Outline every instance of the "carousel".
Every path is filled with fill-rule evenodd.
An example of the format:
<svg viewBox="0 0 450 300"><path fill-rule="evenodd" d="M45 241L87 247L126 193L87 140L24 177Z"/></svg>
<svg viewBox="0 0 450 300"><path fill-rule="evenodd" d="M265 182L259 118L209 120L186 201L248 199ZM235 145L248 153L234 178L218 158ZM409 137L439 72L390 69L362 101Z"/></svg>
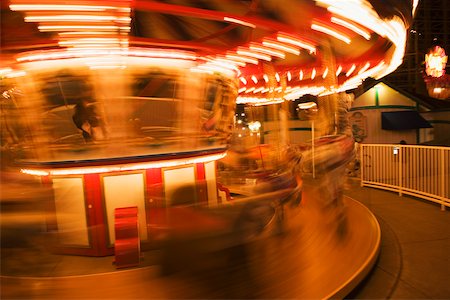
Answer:
<svg viewBox="0 0 450 300"><path fill-rule="evenodd" d="M15 167L39 180L54 191L46 222L47 230L57 236L56 247L60 253L94 256L113 255L117 244L121 212L135 216L135 232L139 247L152 247L176 229L179 234L200 228L223 232L229 225L230 218L213 218L209 212L223 216L221 209L245 207L246 199L254 203L269 203L258 224L263 226L282 218L285 204L300 205L302 176L318 176L346 163L354 156L353 143L345 115L351 96L350 92L368 78L378 79L392 72L402 63L407 35L418 1L333 1L329 0L257 1L77 1L41 1L11 0L2 5L2 147L12 153ZM291 135L296 121L314 120L310 141ZM196 207L195 213L188 211L185 207ZM298 168L301 158L307 163Z"/></svg>

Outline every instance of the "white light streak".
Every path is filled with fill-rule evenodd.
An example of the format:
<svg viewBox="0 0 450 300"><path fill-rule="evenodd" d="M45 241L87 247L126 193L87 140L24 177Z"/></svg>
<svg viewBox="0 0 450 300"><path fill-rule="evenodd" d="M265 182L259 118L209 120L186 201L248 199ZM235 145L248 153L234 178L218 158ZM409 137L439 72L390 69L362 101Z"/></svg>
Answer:
<svg viewBox="0 0 450 300"><path fill-rule="evenodd" d="M125 12L131 12L131 9L128 7L102 6L94 5L64 5L42 4L35 4L37 5L29 4L10 4L10 9L14 11L98 11L115 10Z"/></svg>
<svg viewBox="0 0 450 300"><path fill-rule="evenodd" d="M224 17L224 21L229 22L230 22L238 24L249 27L254 28L256 28L256 25L253 24L245 21L234 18L228 17Z"/></svg>
<svg viewBox="0 0 450 300"><path fill-rule="evenodd" d="M165 49L130 48L122 49L115 48L111 49L79 49L38 51L24 54L16 58L18 62L61 59L84 57L91 57L108 55L131 56L155 58L170 59L195 60L197 56L192 52L188 51Z"/></svg>
<svg viewBox="0 0 450 300"><path fill-rule="evenodd" d="M264 105L280 103L284 102L283 98L273 98L253 97L246 97L238 96L236 100L236 104L248 104L257 106L260 105Z"/></svg>
<svg viewBox="0 0 450 300"><path fill-rule="evenodd" d="M242 49L238 49L237 52L238 54L243 55L244 55L258 59L266 60L267 61L271 61L271 57L272 56L261 53L255 53L257 52Z"/></svg>
<svg viewBox="0 0 450 300"><path fill-rule="evenodd" d="M61 46L78 45L106 45L117 44L124 45L128 46L128 39L126 38L118 39L120 38L84 38L80 39L73 39L60 41L57 43Z"/></svg>
<svg viewBox="0 0 450 300"><path fill-rule="evenodd" d="M68 32L61 32L57 34L60 35L58 36L68 38L66 37L78 36L78 35L82 36L99 35L103 36L104 35L116 35L119 33L112 31L70 31Z"/></svg>
<svg viewBox="0 0 450 300"><path fill-rule="evenodd" d="M257 93L261 92L266 88L262 87L260 87L255 89L254 88L253 93Z"/></svg>
<svg viewBox="0 0 450 300"><path fill-rule="evenodd" d="M335 31L330 28L317 24L313 23L311 26L311 29L327 34L336 38L348 44L350 44L351 43L351 39L345 35L341 33L339 33Z"/></svg>
<svg viewBox="0 0 450 300"><path fill-rule="evenodd" d="M2 76L8 73L12 72L12 69L8 67L9 68L4 68L0 69L0 76Z"/></svg>
<svg viewBox="0 0 450 300"><path fill-rule="evenodd" d="M243 67L247 64L244 62L243 62L231 59L223 58L219 57L215 59L215 61L231 64L235 65L236 66Z"/></svg>
<svg viewBox="0 0 450 300"><path fill-rule="evenodd" d="M358 75L360 75L366 71L370 66L370 63L369 62L365 64L363 68L362 68L358 71Z"/></svg>
<svg viewBox="0 0 450 300"><path fill-rule="evenodd" d="M120 17L112 16L104 15L106 16L97 15L99 16L93 15L55 15L53 16L27 16L24 18L26 22L62 22L66 21L75 22L103 22L107 21L116 22L123 22L127 23L131 22L131 17Z"/></svg>
<svg viewBox="0 0 450 300"><path fill-rule="evenodd" d="M226 58L227 58L231 60L235 60L241 62L249 63L257 65L258 64L258 60L254 58L246 56L233 54L226 54Z"/></svg>
<svg viewBox="0 0 450 300"><path fill-rule="evenodd" d="M360 35L366 39L366 40L370 40L371 36L369 32L362 28L348 22L336 17L331 17L331 22L340 25L349 29Z"/></svg>
<svg viewBox="0 0 450 300"><path fill-rule="evenodd" d="M13 71L4 75L7 78L13 78L22 77L26 75L27 73L24 71Z"/></svg>
<svg viewBox="0 0 450 300"><path fill-rule="evenodd" d="M293 87L285 96L286 101L287 100L293 100L297 99L302 96L307 94L316 95L317 95L324 91L326 88L322 86L305 86L301 87L297 86L298 87Z"/></svg>
<svg viewBox="0 0 450 300"><path fill-rule="evenodd" d="M293 54L298 55L300 54L300 50L291 46L275 41L269 40L265 40L261 43L265 46L273 48L287 52Z"/></svg>
<svg viewBox="0 0 450 300"><path fill-rule="evenodd" d="M261 52L265 54L266 54L284 59L285 57L285 53L275 49L270 49L270 48L258 45L252 44L249 47L250 50Z"/></svg>
<svg viewBox="0 0 450 300"><path fill-rule="evenodd" d="M324 80L328 74L329 70L327 66L322 75L322 77Z"/></svg>
<svg viewBox="0 0 450 300"><path fill-rule="evenodd" d="M278 41L286 43L297 46L301 48L309 50L310 53L316 53L316 47L297 38L282 33L278 33L280 34L277 34L277 39Z"/></svg>
<svg viewBox="0 0 450 300"><path fill-rule="evenodd" d="M347 76L345 77L349 77L353 72L356 68L356 66L357 65L353 64L350 69L349 69L345 75Z"/></svg>
<svg viewBox="0 0 450 300"><path fill-rule="evenodd" d="M130 26L124 26L104 25L42 25L38 26L39 30L44 32L55 31L66 31L87 30L97 30L114 31L121 30L129 32L131 28Z"/></svg>

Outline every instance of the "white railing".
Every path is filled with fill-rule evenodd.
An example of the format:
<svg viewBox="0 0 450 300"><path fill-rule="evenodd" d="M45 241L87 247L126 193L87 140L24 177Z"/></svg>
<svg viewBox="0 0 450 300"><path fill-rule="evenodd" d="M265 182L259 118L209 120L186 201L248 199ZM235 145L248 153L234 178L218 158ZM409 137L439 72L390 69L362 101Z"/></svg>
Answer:
<svg viewBox="0 0 450 300"><path fill-rule="evenodd" d="M403 194L408 194L441 204L441 209L444 210L445 206L450 207L450 148L446 147L403 145L381 144L360 144L361 185L385 189L398 192L400 196Z"/></svg>

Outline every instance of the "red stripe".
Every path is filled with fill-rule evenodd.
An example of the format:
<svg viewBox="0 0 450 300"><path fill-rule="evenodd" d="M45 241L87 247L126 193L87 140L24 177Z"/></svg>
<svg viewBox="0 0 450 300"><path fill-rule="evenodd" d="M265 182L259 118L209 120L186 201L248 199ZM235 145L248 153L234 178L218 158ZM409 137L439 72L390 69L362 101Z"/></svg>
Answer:
<svg viewBox="0 0 450 300"><path fill-rule="evenodd" d="M167 226L167 218L165 205L164 198L164 194L162 180L162 171L160 167L155 169L146 169L146 198L148 202L148 205L146 205L147 213L146 211L147 221L147 228L149 235L150 240L158 239L158 237L164 233Z"/></svg>
<svg viewBox="0 0 450 300"><path fill-rule="evenodd" d="M204 163L197 163L196 166L196 181L198 200L201 205L207 205L208 201L207 184L206 185L205 168Z"/></svg>
<svg viewBox="0 0 450 300"><path fill-rule="evenodd" d="M102 200L102 191L100 178L99 174L86 174L84 177L84 186L87 209L87 221L89 228L91 245L95 255L101 256L102 255L111 255L113 252L113 248L108 248L107 236L108 232L106 224L104 204Z"/></svg>

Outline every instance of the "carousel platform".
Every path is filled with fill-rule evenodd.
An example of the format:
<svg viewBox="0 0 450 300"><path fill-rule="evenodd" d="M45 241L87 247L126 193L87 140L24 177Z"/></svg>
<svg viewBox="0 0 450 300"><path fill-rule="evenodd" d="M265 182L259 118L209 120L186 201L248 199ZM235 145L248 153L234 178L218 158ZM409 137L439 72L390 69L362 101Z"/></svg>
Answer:
<svg viewBox="0 0 450 300"><path fill-rule="evenodd" d="M373 214L361 202L345 196L345 222L339 226L334 212L325 210L315 198L313 183L310 188L305 184L302 203L298 209L285 209L285 215L287 222L284 231L280 234L271 234L247 244L208 254L189 264L189 268L181 265L178 271L167 275L162 275L160 264L161 250L143 251L140 266L126 269L117 269L113 262L115 257L90 257L59 255L52 254L45 251L45 245L39 245L37 240L33 247L14 247L2 248L2 272L1 277L2 299L133 299L228 298L283 298L310 299L343 298L353 290L366 276L375 264L379 253L381 237L379 224Z"/></svg>

